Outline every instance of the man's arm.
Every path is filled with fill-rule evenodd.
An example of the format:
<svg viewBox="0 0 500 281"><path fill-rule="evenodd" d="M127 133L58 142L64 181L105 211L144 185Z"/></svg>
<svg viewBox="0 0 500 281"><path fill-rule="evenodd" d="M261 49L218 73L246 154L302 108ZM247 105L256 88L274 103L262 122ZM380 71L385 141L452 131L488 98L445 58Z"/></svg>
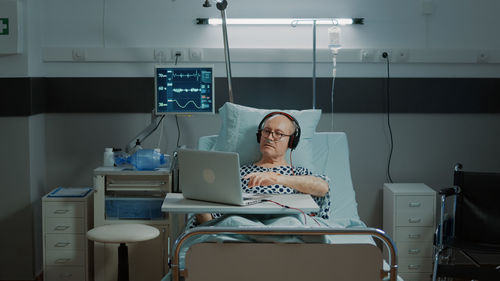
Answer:
<svg viewBox="0 0 500 281"><path fill-rule="evenodd" d="M250 188L257 186L266 186L276 184L280 184L294 189L300 192L320 197L324 197L328 193L329 187L327 182L319 177L308 175L292 176L284 175L272 172L258 172L256 173L251 173L245 176L244 179L249 179L248 186Z"/></svg>

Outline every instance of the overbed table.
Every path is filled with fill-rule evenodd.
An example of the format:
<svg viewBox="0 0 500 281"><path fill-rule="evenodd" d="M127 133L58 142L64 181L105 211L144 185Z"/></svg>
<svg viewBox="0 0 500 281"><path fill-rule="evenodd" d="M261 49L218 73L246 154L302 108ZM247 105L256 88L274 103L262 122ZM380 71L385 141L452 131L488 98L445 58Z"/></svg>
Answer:
<svg viewBox="0 0 500 281"><path fill-rule="evenodd" d="M165 198L162 205L161 210L169 213L169 219L170 223L169 232L169 237L174 238L178 237L184 227L187 213L220 213L243 214L289 214L300 213L301 209L304 213L319 212L319 207L309 194L299 194L273 195L272 200L283 205L289 206L291 208L285 208L274 203L270 202L265 202L244 206L237 206L211 202L187 199L180 193L168 193Z"/></svg>

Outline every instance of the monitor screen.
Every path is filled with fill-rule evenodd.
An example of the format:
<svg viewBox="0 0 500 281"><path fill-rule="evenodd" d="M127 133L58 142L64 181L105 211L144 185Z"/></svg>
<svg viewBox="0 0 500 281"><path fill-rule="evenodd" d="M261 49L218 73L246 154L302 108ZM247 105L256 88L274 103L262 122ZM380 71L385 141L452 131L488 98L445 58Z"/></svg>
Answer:
<svg viewBox="0 0 500 281"><path fill-rule="evenodd" d="M215 98L213 67L209 65L197 66L173 66L161 65L155 67L155 113L159 115L168 114L199 114L201 113L214 114Z"/></svg>

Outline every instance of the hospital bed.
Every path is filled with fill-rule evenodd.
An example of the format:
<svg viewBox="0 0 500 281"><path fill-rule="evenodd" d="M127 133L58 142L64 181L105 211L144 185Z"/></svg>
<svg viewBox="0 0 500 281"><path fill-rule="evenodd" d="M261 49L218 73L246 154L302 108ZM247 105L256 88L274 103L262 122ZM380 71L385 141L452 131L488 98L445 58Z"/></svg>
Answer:
<svg viewBox="0 0 500 281"><path fill-rule="evenodd" d="M339 132L315 132L310 141L314 163L314 172L326 175L331 179L330 197L332 206L328 226L308 227L251 227L246 226L224 227L196 227L182 234L175 243L171 260L171 270L164 280L319 280L403 280L397 276L397 254L392 239L379 230L367 227L359 218L350 171L348 145L345 133ZM213 150L216 144L217 135L200 137L198 148L204 150ZM380 239L390 255L386 262L383 258L381 252L372 238ZM301 242L273 237L306 237ZM330 237L329 243L325 245L319 237ZM201 237L211 237L211 239L198 239ZM229 241L246 243L225 243ZM206 243L208 242L225 242L223 243ZM221 236L226 238L213 239ZM248 239L241 237L253 237Z"/></svg>

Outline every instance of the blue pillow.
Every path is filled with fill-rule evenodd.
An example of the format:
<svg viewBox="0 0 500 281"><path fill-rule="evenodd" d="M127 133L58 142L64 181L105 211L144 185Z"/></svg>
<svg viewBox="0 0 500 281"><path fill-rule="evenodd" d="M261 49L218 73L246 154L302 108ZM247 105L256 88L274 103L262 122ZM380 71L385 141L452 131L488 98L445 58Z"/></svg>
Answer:
<svg viewBox="0 0 500 281"><path fill-rule="evenodd" d="M292 164L295 166L301 166L310 169L314 171L312 147L312 138L321 115L321 110L300 110L259 109L248 107L226 102L219 110L219 115L221 119L221 128L214 146L214 150L221 151L239 152L241 165L251 164L258 161L261 157L256 137L257 127L264 116L273 111L282 111L291 115L296 118L301 128L301 135L299 143L297 147L292 153ZM289 152L287 152L287 160L290 164Z"/></svg>

